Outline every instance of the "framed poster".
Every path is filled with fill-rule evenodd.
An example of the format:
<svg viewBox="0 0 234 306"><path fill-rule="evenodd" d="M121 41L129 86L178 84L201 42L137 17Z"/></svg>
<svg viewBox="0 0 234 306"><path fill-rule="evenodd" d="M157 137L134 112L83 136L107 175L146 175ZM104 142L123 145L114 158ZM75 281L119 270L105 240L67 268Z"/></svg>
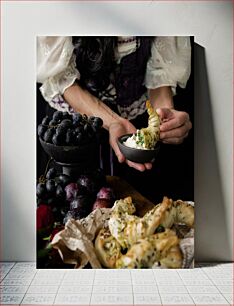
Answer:
<svg viewBox="0 0 234 306"><path fill-rule="evenodd" d="M37 268L129 268L133 269L148 268L192 268L194 263L194 169L193 122L193 37L186 36L37 36L37 225Z"/></svg>

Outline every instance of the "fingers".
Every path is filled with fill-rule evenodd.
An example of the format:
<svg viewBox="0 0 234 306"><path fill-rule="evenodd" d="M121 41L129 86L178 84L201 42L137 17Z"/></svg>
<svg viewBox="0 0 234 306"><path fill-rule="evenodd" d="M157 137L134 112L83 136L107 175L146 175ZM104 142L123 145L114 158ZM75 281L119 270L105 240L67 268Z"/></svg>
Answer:
<svg viewBox="0 0 234 306"><path fill-rule="evenodd" d="M190 121L187 121L181 126L177 128L172 129L165 132L161 132L160 135L161 140L166 140L170 138L185 138L188 133L189 130L191 129L192 125Z"/></svg>
<svg viewBox="0 0 234 306"><path fill-rule="evenodd" d="M172 119L174 117L173 112L171 109L167 108L158 108L156 111L159 116L161 120L161 121L168 120Z"/></svg>
<svg viewBox="0 0 234 306"><path fill-rule="evenodd" d="M169 139L161 141L165 144L175 144L173 145L181 144L183 142L184 138L171 138Z"/></svg>
<svg viewBox="0 0 234 306"><path fill-rule="evenodd" d="M133 161L126 160L126 162L128 165L128 166L133 168L137 170L142 172L146 170L151 170L152 168L152 163L147 163L143 164L132 162Z"/></svg>
<svg viewBox="0 0 234 306"><path fill-rule="evenodd" d="M183 112L180 112L170 120L166 121L168 122L163 122L160 127L160 131L163 132L174 129L183 125L187 122L191 122L189 120L189 115L187 113Z"/></svg>
<svg viewBox="0 0 234 306"><path fill-rule="evenodd" d="M193 127L190 121L189 115L185 112L178 111L174 110L169 110L173 116L164 110L164 114L169 116L163 120L160 126L160 138L163 143L168 144L179 144L183 142L184 138L186 138L188 135L189 130Z"/></svg>
<svg viewBox="0 0 234 306"><path fill-rule="evenodd" d="M127 160L126 161L126 162L128 166L133 168L137 170L142 172L146 170L146 168L144 164L141 164L137 163Z"/></svg>
<svg viewBox="0 0 234 306"><path fill-rule="evenodd" d="M153 165L151 164L153 163L145 163L144 165L146 169L147 170L151 170Z"/></svg>
<svg viewBox="0 0 234 306"><path fill-rule="evenodd" d="M122 163L125 161L125 157L124 156L121 152L116 141L110 140L110 144L114 151L119 162Z"/></svg>
<svg viewBox="0 0 234 306"><path fill-rule="evenodd" d="M188 135L189 134L188 132L182 137L176 137L168 138L161 140L163 143L168 144L173 144L178 145L176 144L181 144Z"/></svg>

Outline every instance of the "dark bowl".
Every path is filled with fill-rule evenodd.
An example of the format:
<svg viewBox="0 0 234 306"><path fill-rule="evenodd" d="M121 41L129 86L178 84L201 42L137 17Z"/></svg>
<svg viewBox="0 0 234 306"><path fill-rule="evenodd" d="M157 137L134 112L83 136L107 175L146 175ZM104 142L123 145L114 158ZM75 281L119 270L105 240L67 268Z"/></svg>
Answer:
<svg viewBox="0 0 234 306"><path fill-rule="evenodd" d="M118 144L119 148L122 153L128 160L138 163L144 163L151 162L157 155L159 151L160 146L159 143L157 143L155 148L153 149L147 150L141 149L137 149L129 147L123 144L127 139L127 138L132 136L132 134L127 134L118 138Z"/></svg>
<svg viewBox="0 0 234 306"><path fill-rule="evenodd" d="M59 146L49 143L44 142L43 140L39 138L41 144L45 152L50 156L56 161L60 163L68 164L73 163L84 163L88 161L92 161L93 160L96 153L97 152L98 154L98 146L96 141L94 141L78 146Z"/></svg>

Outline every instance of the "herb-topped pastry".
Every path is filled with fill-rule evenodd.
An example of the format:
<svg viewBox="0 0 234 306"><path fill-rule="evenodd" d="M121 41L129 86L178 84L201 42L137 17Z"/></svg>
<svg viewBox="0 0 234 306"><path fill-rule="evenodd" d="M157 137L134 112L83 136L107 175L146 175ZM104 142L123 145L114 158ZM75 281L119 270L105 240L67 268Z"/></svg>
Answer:
<svg viewBox="0 0 234 306"><path fill-rule="evenodd" d="M148 120L148 127L137 130L137 132L127 139L124 143L126 146L139 149L145 149L147 150L154 149L159 139L160 135L160 118L156 111L155 111L151 105L151 104L148 99L146 102L146 106L149 117Z"/></svg>

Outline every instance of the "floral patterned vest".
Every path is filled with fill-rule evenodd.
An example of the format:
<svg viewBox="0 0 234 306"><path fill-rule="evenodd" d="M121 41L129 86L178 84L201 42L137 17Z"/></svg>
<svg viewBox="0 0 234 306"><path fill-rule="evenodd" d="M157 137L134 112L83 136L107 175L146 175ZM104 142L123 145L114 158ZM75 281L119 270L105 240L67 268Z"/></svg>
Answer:
<svg viewBox="0 0 234 306"><path fill-rule="evenodd" d="M152 37L142 37L140 40L140 46L132 53L123 57L120 62L117 66L115 73L114 82L113 82L116 89L116 104L123 106L128 106L132 103L137 100L145 93L146 89L144 85L144 79L146 70L147 62L151 54L151 47Z"/></svg>

